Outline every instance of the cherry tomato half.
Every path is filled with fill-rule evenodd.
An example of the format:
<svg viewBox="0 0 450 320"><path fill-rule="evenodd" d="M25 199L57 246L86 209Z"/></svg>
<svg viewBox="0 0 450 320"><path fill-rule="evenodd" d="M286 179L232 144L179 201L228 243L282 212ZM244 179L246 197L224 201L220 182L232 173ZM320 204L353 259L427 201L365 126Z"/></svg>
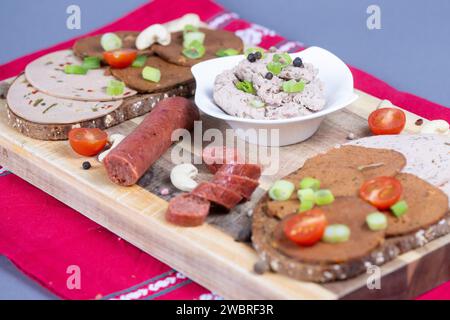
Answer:
<svg viewBox="0 0 450 320"><path fill-rule="evenodd" d="M406 118L405 113L401 110L394 108L384 108L373 111L368 118L369 127L373 134L377 135L394 134L398 134L404 129L406 122Z"/></svg>
<svg viewBox="0 0 450 320"><path fill-rule="evenodd" d="M108 136L107 133L97 128L74 128L69 133L69 141L72 148L75 152L81 155L90 157L98 154L106 145Z"/></svg>
<svg viewBox="0 0 450 320"><path fill-rule="evenodd" d="M360 189L360 197L374 206L381 210L385 210L389 208L399 200L403 192L403 188L400 182L396 178L392 177L378 177L365 182Z"/></svg>
<svg viewBox="0 0 450 320"><path fill-rule="evenodd" d="M130 49L122 49L124 50L109 51L105 51L103 54L104 59L107 63L109 65L113 68L125 68L131 65L136 58L138 53L134 50Z"/></svg>
<svg viewBox="0 0 450 320"><path fill-rule="evenodd" d="M315 208L313 209L294 216L290 218L285 223L284 228L284 232L287 237L292 241L299 245L304 246L310 246L320 241L327 225L327 220L324 212L321 209Z"/></svg>

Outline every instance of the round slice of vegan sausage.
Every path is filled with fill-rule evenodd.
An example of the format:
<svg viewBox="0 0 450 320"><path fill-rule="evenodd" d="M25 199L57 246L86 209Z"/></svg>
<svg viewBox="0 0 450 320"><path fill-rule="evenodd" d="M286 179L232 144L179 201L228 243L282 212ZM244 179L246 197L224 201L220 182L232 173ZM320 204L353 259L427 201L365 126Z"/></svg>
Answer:
<svg viewBox="0 0 450 320"><path fill-rule="evenodd" d="M199 114L197 109L190 100L180 97L172 97L160 101L151 112L134 131L130 134L115 148L105 157L104 162L109 178L115 183L125 186L129 186L135 184L138 180L149 168L156 161L165 153L172 144L171 135L177 129L192 129L195 120L199 119Z"/></svg>
<svg viewBox="0 0 450 320"><path fill-rule="evenodd" d="M199 226L199 225L203 224L209 212L210 206L210 202L194 195L186 193L183 193L171 199L165 216L167 221L180 226L187 227Z"/></svg>
<svg viewBox="0 0 450 320"><path fill-rule="evenodd" d="M257 187L258 187L259 183L258 181L244 176L232 175L228 175L221 173L217 173L214 177L212 182L215 184L220 185L230 190L232 190L238 193L248 201Z"/></svg>
<svg viewBox="0 0 450 320"><path fill-rule="evenodd" d="M399 236L413 233L421 229L425 229L443 219L449 209L447 195L440 189L419 178L414 175L406 173L402 173L396 176L403 187L403 191L402 200L406 201L408 208L405 214L397 218L391 211L385 212L388 222L388 226L386 230L387 237Z"/></svg>
<svg viewBox="0 0 450 320"><path fill-rule="evenodd" d="M210 146L203 149L202 156L203 162L205 163L211 173L215 173L225 164L232 163L240 161L238 150L234 148L215 146Z"/></svg>
<svg viewBox="0 0 450 320"><path fill-rule="evenodd" d="M306 161L303 167L304 169L309 168L320 167L341 168L345 167L357 170L362 174L365 180L369 180L381 176L394 176L400 172L406 165L406 158L402 153L392 150L361 147L348 145L345 145L338 148L334 148L326 152L327 153L317 155L307 160Z"/></svg>
<svg viewBox="0 0 450 320"><path fill-rule="evenodd" d="M228 209L232 209L242 200L242 196L237 193L222 186L209 182L203 182L198 185L192 192L192 194L204 199L212 202Z"/></svg>
<svg viewBox="0 0 450 320"><path fill-rule="evenodd" d="M287 238L284 232L284 225L288 219L295 215L289 215L276 225L273 234L272 244L275 248L287 256L299 261L306 263L323 263L323 264L348 262L365 257L373 250L381 245L384 240L384 231L371 231L366 224L366 218L368 214L376 211L376 209L366 202L357 197L338 197L332 204L320 207L324 212L329 225L336 224L345 224L350 230L350 238L347 242L333 244L323 242L319 242L310 247L299 246Z"/></svg>
<svg viewBox="0 0 450 320"><path fill-rule="evenodd" d="M260 180L259 179L261 175L261 166L257 164L245 164L234 163L230 164L226 164L221 167L218 172L218 173L228 175L235 175L247 177L251 179L258 180Z"/></svg>

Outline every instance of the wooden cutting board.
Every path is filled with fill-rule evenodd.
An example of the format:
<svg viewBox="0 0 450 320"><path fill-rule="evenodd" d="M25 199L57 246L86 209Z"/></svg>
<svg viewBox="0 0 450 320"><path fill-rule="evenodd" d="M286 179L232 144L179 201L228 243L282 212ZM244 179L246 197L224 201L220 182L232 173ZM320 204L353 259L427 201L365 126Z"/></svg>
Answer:
<svg viewBox="0 0 450 320"><path fill-rule="evenodd" d="M236 235L252 222L248 214L257 199L273 181L300 167L308 157L344 142L351 131L357 138L369 135L366 118L379 104L380 100L358 90L359 99L344 110L328 116L316 134L310 139L300 144L280 148L280 169L276 175L262 177L260 190L256 193L253 201L239 207L227 217L223 215L212 215L207 224L196 228L180 228L167 223L163 217L168 203L160 197L159 190L166 186L170 188L169 173L173 165L170 160L170 149L134 187L120 187L110 182L102 165L93 158L89 160L93 166L87 171L81 169L81 163L87 159L74 154L67 141L51 142L35 140L23 136L7 125L5 100L0 99L0 163L17 175L73 208L138 247L211 290L227 298L236 299L324 299L387 298L394 299L414 297L450 279L450 235L435 240L421 248L404 254L381 267L381 290L369 290L366 285L369 275L365 274L353 279L323 285L293 280L284 276L271 273L256 275L252 270L258 258L250 244L235 241ZM110 133L128 134L143 118L137 118L110 129ZM202 114L203 130L214 127L224 130L228 125ZM415 132L420 128L414 123L420 117L407 112L407 132ZM200 165L201 177L208 177L204 168ZM177 147L187 148L180 142ZM194 154L199 155L199 151L194 149Z"/></svg>

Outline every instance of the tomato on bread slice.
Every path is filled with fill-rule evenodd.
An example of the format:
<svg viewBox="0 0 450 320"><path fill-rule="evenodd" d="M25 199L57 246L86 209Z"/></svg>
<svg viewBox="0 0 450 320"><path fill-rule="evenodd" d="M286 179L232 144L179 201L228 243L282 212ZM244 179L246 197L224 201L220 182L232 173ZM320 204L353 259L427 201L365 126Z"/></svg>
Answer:
<svg viewBox="0 0 450 320"><path fill-rule="evenodd" d="M106 62L110 67L120 69L125 68L131 66L137 57L137 52L136 50L128 49L119 49L121 50L110 51L106 51L103 53L103 57Z"/></svg>
<svg viewBox="0 0 450 320"><path fill-rule="evenodd" d="M288 239L292 241L301 246L311 246L320 241L324 233L326 227L328 223L325 215L324 211L318 208L315 208L308 211L295 215L285 222L284 228L284 232Z"/></svg>
<svg viewBox="0 0 450 320"><path fill-rule="evenodd" d="M386 210L399 201L403 192L403 188L399 180L393 177L385 177L381 176L367 181L361 186L359 193L361 198L371 204L377 208L381 210Z"/></svg>

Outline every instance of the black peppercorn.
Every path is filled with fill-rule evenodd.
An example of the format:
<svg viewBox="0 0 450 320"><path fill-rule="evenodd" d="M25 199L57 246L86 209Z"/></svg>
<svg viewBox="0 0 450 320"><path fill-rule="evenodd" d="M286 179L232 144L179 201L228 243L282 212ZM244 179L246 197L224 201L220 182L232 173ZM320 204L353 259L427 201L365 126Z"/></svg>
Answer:
<svg viewBox="0 0 450 320"><path fill-rule="evenodd" d="M85 170L87 170L91 168L91 165L89 161L85 161L84 163L83 161L82 168Z"/></svg>
<svg viewBox="0 0 450 320"><path fill-rule="evenodd" d="M300 57L296 57L293 61L293 65L296 67L303 67L303 63L301 58Z"/></svg>

